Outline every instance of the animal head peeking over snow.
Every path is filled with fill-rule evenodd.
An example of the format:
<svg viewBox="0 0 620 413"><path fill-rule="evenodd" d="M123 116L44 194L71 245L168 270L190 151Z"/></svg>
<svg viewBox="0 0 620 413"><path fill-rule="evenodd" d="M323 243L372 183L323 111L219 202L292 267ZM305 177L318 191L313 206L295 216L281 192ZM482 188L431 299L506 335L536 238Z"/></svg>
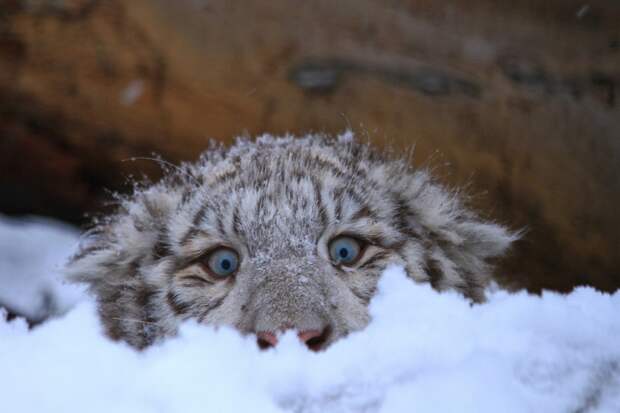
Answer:
<svg viewBox="0 0 620 413"><path fill-rule="evenodd" d="M99 222L84 238L80 249L67 266L68 278L86 283L97 299L100 315L109 336L141 349L166 336L174 335L180 323L190 318L206 324L233 326L244 334L255 334L261 348L276 346L279 332L292 328L311 350L320 350L352 331L362 329L369 322L368 307L383 269L390 264L403 265L412 281L429 283L438 290L454 289L476 302L484 300L484 288L492 270L489 260L502 254L517 237L504 228L481 219L464 206L458 194L439 185L425 170L415 169L407 162L353 141L348 133L337 139L314 135L300 138L261 137L255 141L240 141L229 149L218 147L207 150L195 164L184 164L172 170L158 183L137 188L130 197L122 199L117 213Z"/></svg>

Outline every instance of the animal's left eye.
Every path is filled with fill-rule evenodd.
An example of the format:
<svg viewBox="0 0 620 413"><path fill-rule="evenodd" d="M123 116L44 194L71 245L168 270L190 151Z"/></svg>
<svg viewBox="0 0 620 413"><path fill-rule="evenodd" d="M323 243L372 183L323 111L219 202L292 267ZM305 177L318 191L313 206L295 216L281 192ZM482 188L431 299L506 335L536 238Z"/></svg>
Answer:
<svg viewBox="0 0 620 413"><path fill-rule="evenodd" d="M222 247L215 250L207 257L207 265L209 270L215 275L222 278L230 276L238 269L239 261L237 253L233 250L229 248Z"/></svg>
<svg viewBox="0 0 620 413"><path fill-rule="evenodd" d="M354 264L360 257L362 250L362 244L357 239L347 236L341 236L333 239L329 244L329 251L331 259L335 264L343 264L347 265Z"/></svg>

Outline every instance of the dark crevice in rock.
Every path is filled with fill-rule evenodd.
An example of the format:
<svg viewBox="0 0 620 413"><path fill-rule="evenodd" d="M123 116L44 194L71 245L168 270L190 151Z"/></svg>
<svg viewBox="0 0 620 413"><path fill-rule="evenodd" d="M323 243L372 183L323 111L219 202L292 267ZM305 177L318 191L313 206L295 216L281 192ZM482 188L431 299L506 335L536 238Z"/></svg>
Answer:
<svg viewBox="0 0 620 413"><path fill-rule="evenodd" d="M51 16L62 20L68 22L80 20L86 18L95 11L101 0L21 0L17 6L19 11L25 12L37 16Z"/></svg>
<svg viewBox="0 0 620 413"><path fill-rule="evenodd" d="M468 97L477 98L481 96L483 90L476 82L467 79L463 76L451 73L441 69L423 66L412 69L385 65L375 65L368 63L358 62L342 59L309 59L293 67L289 73L289 79L304 91L319 94L326 94L333 93L341 83L346 75L370 75L396 86L414 90L425 95L434 96L463 95Z"/></svg>

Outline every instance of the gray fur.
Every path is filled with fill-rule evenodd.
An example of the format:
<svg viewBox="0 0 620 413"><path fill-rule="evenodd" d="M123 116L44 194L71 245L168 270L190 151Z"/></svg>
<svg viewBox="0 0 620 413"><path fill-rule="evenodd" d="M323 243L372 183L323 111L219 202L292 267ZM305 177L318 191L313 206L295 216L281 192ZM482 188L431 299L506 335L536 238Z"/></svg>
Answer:
<svg viewBox="0 0 620 413"><path fill-rule="evenodd" d="M136 189L133 195L121 201L118 213L95 225L66 269L70 280L85 282L98 300L100 314L109 336L142 348L166 336L174 335L181 320L194 319L207 324L234 326L243 333L276 332L289 327L298 331L329 328L329 335L322 347L369 323L368 307L383 268L392 263L404 265L412 280L431 283L438 290L454 289L478 303L484 299L483 290L492 271L489 260L502 254L518 236L498 225L482 220L464 206L458 194L439 185L426 170L415 169L405 160L395 159L364 144L354 142L350 133L335 139L317 135L275 138L266 135L254 141L241 140L228 149L220 146L209 149L195 164L181 164L157 184ZM241 261L237 275L226 280L215 280L198 263L204 254L220 244L236 249ZM369 243L361 260L351 268L333 266L326 245L337 234L351 234Z"/></svg>

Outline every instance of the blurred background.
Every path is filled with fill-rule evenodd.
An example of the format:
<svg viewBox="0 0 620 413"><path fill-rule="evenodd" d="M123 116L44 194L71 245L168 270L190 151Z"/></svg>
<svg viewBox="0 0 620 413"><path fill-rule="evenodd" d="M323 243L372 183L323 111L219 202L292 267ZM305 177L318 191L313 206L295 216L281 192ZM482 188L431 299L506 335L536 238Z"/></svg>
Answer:
<svg viewBox="0 0 620 413"><path fill-rule="evenodd" d="M130 192L130 176L157 179L161 172L154 162L127 159L158 154L170 162L194 161L212 138L228 143L238 135L320 132L338 133L348 128L377 144L404 150L415 145L414 163L431 167L447 185L466 186L473 205L488 217L517 228L527 228L526 236L502 263L498 281L508 288L568 290L584 283L609 292L620 288L620 2L616 0L387 0L239 1L217 0L0 0L0 215L39 215L84 227L90 214L104 211L111 191Z"/></svg>

